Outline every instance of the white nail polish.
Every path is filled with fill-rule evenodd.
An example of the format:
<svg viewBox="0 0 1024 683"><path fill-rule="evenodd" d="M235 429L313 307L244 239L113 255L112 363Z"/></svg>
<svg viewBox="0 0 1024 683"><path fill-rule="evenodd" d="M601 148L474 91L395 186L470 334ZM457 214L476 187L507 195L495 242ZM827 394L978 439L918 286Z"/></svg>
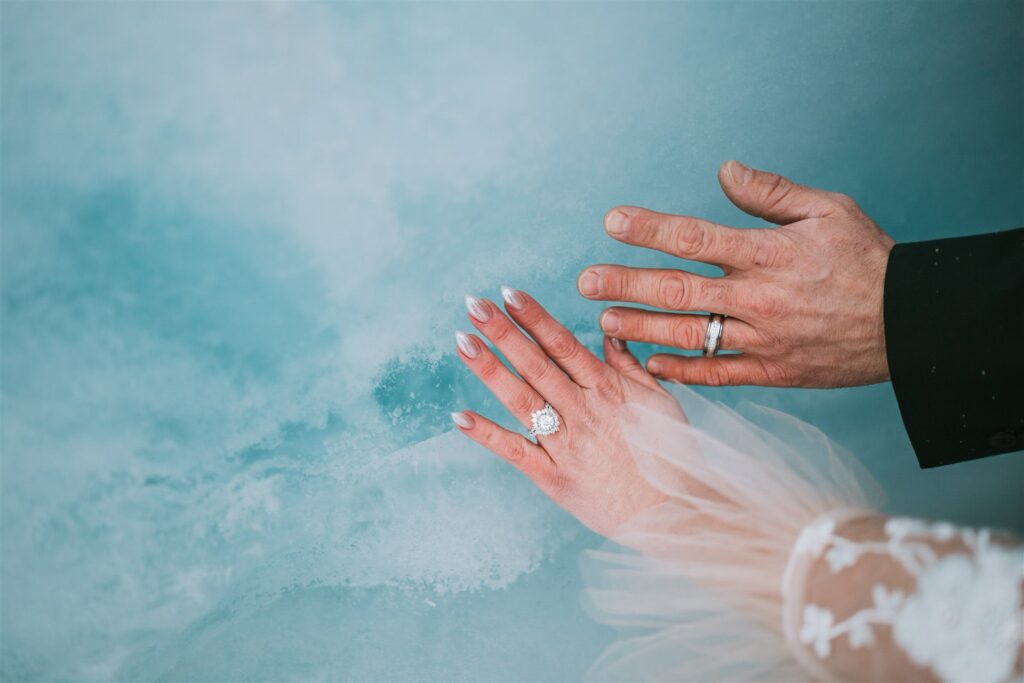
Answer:
<svg viewBox="0 0 1024 683"><path fill-rule="evenodd" d="M507 286L502 286L501 289L502 296L507 306L516 311L525 305L525 301L519 291Z"/></svg>
<svg viewBox="0 0 1024 683"><path fill-rule="evenodd" d="M491 314L485 303L480 299L470 295L465 296L465 305L470 315L479 322L486 322L491 319Z"/></svg>
<svg viewBox="0 0 1024 683"><path fill-rule="evenodd" d="M451 418L458 427L465 429L471 428L474 424L473 420L464 412L451 412Z"/></svg>
<svg viewBox="0 0 1024 683"><path fill-rule="evenodd" d="M460 331L457 331L455 335L458 348L463 354L472 359L476 358L479 354L479 347L475 340L471 337Z"/></svg>

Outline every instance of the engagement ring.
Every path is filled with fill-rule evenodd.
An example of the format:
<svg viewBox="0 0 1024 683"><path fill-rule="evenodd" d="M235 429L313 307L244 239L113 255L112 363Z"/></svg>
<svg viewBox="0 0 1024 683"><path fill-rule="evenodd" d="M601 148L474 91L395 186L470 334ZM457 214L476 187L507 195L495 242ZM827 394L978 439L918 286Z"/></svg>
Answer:
<svg viewBox="0 0 1024 683"><path fill-rule="evenodd" d="M550 404L546 403L542 409L535 411L531 414L532 423L532 427L529 431L530 436L545 436L558 432L560 427L560 421L559 417Z"/></svg>

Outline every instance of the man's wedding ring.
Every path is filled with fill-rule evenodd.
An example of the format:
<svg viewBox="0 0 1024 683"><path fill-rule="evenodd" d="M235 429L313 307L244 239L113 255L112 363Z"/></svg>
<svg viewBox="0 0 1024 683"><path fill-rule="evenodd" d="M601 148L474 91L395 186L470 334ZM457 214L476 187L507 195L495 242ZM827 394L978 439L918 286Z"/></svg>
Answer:
<svg viewBox="0 0 1024 683"><path fill-rule="evenodd" d="M718 352L724 328L724 322L725 316L720 314L712 313L709 317L708 327L706 333L703 348L703 355L706 357L714 357Z"/></svg>
<svg viewBox="0 0 1024 683"><path fill-rule="evenodd" d="M530 436L545 436L553 434L559 431L560 427L560 418L549 403L545 403L544 408L535 411L531 414L532 426L529 430Z"/></svg>

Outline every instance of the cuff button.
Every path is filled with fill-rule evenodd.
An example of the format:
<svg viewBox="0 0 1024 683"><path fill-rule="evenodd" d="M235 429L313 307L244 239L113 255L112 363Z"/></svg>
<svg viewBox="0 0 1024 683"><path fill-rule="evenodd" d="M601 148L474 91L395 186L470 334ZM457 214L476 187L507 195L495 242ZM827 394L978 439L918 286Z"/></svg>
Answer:
<svg viewBox="0 0 1024 683"><path fill-rule="evenodd" d="M998 450L1005 450L1013 448L1018 445L1018 438L1013 433L1002 431L998 431L989 436L988 441L989 446Z"/></svg>

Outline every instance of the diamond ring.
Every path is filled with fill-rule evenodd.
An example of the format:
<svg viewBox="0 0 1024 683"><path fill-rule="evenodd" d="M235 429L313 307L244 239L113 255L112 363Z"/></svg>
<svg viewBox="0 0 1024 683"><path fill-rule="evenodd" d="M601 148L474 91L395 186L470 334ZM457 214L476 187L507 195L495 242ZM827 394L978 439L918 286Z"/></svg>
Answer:
<svg viewBox="0 0 1024 683"><path fill-rule="evenodd" d="M531 414L532 427L529 431L530 436L545 436L553 434L559 431L560 427L560 421L559 417L550 404L546 403L542 409L535 411Z"/></svg>

